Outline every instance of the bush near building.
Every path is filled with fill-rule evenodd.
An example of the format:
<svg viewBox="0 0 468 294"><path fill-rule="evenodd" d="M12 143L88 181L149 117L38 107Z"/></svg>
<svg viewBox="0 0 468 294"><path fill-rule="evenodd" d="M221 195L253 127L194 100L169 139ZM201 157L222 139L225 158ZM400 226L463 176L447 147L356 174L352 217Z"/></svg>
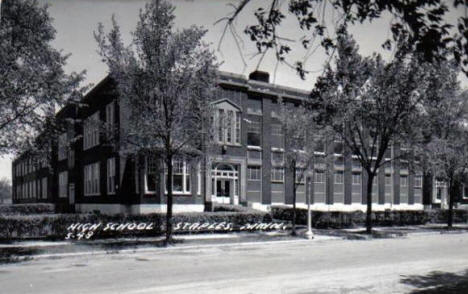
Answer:
<svg viewBox="0 0 468 294"><path fill-rule="evenodd" d="M23 215L36 214L50 214L54 213L55 209L54 204L46 203L33 203L31 204L8 204L0 205L0 215L8 215L19 214Z"/></svg>
<svg viewBox="0 0 468 294"><path fill-rule="evenodd" d="M372 212L373 223L377 226L393 226L416 225L421 225L429 223L446 223L448 211L444 210L416 211L394 211L388 210L386 211L376 211ZM321 229L330 228L338 229L355 227L364 225L366 216L364 212L360 211L342 212L344 211L312 211L312 227ZM285 220L289 221L292 219L293 211L292 207L282 206L271 207L271 214L274 219L279 220ZM468 210L454 210L454 221L460 223L468 223ZM297 209L296 223L304 225L307 224L307 209Z"/></svg>
<svg viewBox="0 0 468 294"><path fill-rule="evenodd" d="M163 234L165 221L165 214L159 212L158 214L136 215L114 215L92 214L42 214L20 215L6 215L0 216L0 240L37 239L63 239L67 236L70 225L79 223L84 224L96 224L101 223L101 227L91 239L118 237L140 237L159 236ZM259 211L250 210L242 212L220 211L221 212L186 213L174 214L174 220L173 224L184 223L197 224L210 223L208 224L232 223L235 228L247 224L264 223L268 223L272 221L271 217L268 213ZM132 223L139 224L144 223L153 225L151 230L144 230L102 231L107 223L114 223L119 224ZM197 230L189 232L200 233L213 230ZM177 230L178 233L188 233L188 230Z"/></svg>

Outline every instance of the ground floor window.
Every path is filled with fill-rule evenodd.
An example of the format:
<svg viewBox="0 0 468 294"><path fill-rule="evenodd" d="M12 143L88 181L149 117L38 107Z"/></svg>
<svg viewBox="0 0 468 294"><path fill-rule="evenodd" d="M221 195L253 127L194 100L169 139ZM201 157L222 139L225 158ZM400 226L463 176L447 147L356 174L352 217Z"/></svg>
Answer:
<svg viewBox="0 0 468 294"><path fill-rule="evenodd" d="M115 175L116 171L115 162L115 158L109 158L107 161L107 193L110 194L115 194Z"/></svg>
<svg viewBox="0 0 468 294"><path fill-rule="evenodd" d="M249 166L247 170L247 174L248 180L254 181L258 181L261 180L261 167L259 166Z"/></svg>
<svg viewBox="0 0 468 294"><path fill-rule="evenodd" d="M68 172L66 171L59 173L59 197L63 198L67 197L68 176Z"/></svg>
<svg viewBox="0 0 468 294"><path fill-rule="evenodd" d="M284 168L272 168L271 171L271 181L276 182L284 182Z"/></svg>
<svg viewBox="0 0 468 294"><path fill-rule="evenodd" d="M42 190L42 197L43 199L47 199L48 194L47 191L48 191L47 186L47 177L45 177L41 179L42 184L41 182L42 188L41 186Z"/></svg>
<svg viewBox="0 0 468 294"><path fill-rule="evenodd" d="M100 164L98 163L94 163L92 164L86 165L84 168L84 195L88 196L95 195L99 195L100 193L100 189L99 185L100 181L100 173L99 168Z"/></svg>
<svg viewBox="0 0 468 294"><path fill-rule="evenodd" d="M168 188L170 183L172 183L172 188L174 193L178 193L189 194L191 191L190 165L190 164L185 161L186 160L182 160L176 159L178 160L173 160L172 169L173 167L173 173L171 181L168 177L167 172L167 167L165 171L166 177L165 175L166 181L166 192Z"/></svg>

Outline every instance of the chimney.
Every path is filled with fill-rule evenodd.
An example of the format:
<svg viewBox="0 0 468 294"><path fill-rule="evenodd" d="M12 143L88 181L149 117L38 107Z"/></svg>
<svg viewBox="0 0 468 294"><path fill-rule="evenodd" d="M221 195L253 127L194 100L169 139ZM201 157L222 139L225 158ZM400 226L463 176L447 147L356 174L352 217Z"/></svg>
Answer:
<svg viewBox="0 0 468 294"><path fill-rule="evenodd" d="M260 71L255 71L251 73L250 72L249 79L252 80L260 81L262 82L269 83L269 74L268 72Z"/></svg>

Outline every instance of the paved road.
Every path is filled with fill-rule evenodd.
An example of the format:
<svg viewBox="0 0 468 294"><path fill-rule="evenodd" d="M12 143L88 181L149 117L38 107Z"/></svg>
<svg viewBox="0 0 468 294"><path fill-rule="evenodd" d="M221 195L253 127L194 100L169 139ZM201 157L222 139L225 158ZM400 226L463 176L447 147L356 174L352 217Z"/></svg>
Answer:
<svg viewBox="0 0 468 294"><path fill-rule="evenodd" d="M331 240L323 241L304 241L291 243L257 244L177 249L164 249L154 252L73 257L58 259L41 259L19 264L0 265L0 293L179 293L334 293L407 293L418 288L431 286L430 283L420 283L430 271L441 271L440 277L431 283L437 283L446 275L453 277L452 273L468 270L468 234L464 234L449 234L415 235L402 239L384 239L368 241ZM402 281L406 279L413 281L409 284Z"/></svg>

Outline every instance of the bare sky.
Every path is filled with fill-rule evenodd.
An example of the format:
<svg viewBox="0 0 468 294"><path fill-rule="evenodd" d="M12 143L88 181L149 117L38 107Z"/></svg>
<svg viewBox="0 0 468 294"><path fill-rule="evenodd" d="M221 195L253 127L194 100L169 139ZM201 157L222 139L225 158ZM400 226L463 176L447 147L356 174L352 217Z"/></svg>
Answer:
<svg viewBox="0 0 468 294"><path fill-rule="evenodd" d="M103 23L106 29L110 28L110 18L114 13L120 26L124 39L128 43L131 38L130 32L134 30L137 21L139 9L144 7L146 0L39 0L40 3L46 3L50 4L49 11L54 20L53 24L57 31L57 35L53 45L57 48L71 54L66 68L67 72L87 70L86 82L95 84L106 75L106 67L101 61L97 53L97 46L93 36L99 22ZM257 67L259 59L254 44L247 39L243 33L244 28L249 24L254 24L253 12L257 4L265 1L253 1L238 18L236 24L237 32L244 40L237 45L242 47L242 57L231 33L227 32L218 52L218 45L224 29L224 23L214 25L215 22L232 11L228 3L236 3L236 0L175 0L171 1L176 7L175 13L176 17L175 22L177 28L183 28L192 25L202 26L208 30L204 40L216 51L221 70L247 75ZM272 54L267 55L259 66L259 69L270 72L272 82L279 84L309 90L313 87L316 78L320 73L327 56L322 51L318 50L306 60L306 68L312 71L303 82L294 71L285 65L279 65L275 72L276 60ZM353 28L352 32L360 47L361 54L369 55L375 52L379 52L388 57L390 53L382 51L381 44L389 35L388 24L389 18L384 18L369 24L365 24L357 28ZM282 36L292 40L297 40L303 35L298 31L297 21L292 17L288 17L280 30ZM0 177L11 178L11 158L0 158ZM291 43L294 52L290 55L291 61L303 60L305 51L300 49L299 44ZM450 16L454 20L463 11L451 11ZM468 87L468 79L461 77L462 88Z"/></svg>

